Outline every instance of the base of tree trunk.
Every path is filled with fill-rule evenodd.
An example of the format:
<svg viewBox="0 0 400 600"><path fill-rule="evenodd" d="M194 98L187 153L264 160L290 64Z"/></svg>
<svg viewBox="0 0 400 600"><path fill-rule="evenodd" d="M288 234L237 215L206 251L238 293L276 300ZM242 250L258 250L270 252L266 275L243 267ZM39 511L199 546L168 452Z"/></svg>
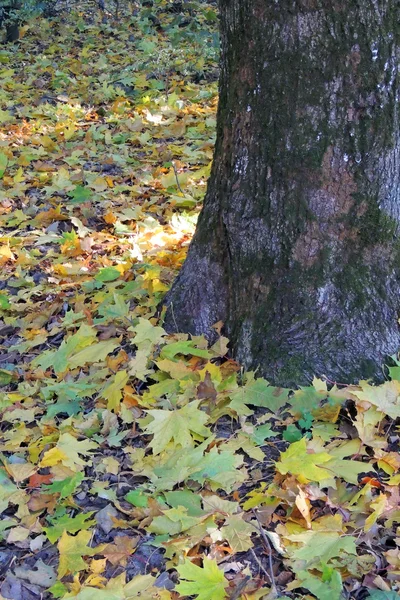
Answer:
<svg viewBox="0 0 400 600"><path fill-rule="evenodd" d="M388 275L382 286L382 270L377 270L375 282L371 272L364 286L359 273L359 288L354 292L354 279L357 275L357 266L349 264L340 275L341 285L334 281L326 281L316 288L305 286L301 282L301 273L289 272L271 273L269 288L260 281L258 288L235 290L236 299L229 305L225 298L233 299L230 284L221 266L206 255L200 256L194 243L181 273L165 301L168 308L164 325L168 332L184 331L196 335L204 334L212 343L218 335L212 326L222 319L224 323L224 334L229 337L233 356L247 369L256 370L273 384L287 386L306 385L316 376L326 376L329 380L342 383L355 383L362 379L372 379L378 382L384 378L384 363L400 348L400 333L397 320L399 289L398 282ZM237 318L237 308L243 303L244 318Z"/></svg>
<svg viewBox="0 0 400 600"><path fill-rule="evenodd" d="M400 61L400 5L392 0L338 3L325 0L279 0L220 0L222 45L220 91L214 163L202 212L184 267L167 298L166 328L214 337L213 324L222 321L234 355L247 369L255 369L275 384L291 385L307 383L315 375L341 382L383 377L382 364L400 348L400 333L397 320L400 296L400 130L398 65Z"/></svg>

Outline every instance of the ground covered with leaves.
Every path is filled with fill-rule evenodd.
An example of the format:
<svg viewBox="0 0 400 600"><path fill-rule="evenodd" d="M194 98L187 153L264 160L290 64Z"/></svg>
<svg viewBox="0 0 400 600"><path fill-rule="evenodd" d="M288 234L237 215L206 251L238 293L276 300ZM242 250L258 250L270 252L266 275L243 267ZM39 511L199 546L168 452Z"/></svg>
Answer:
<svg viewBox="0 0 400 600"><path fill-rule="evenodd" d="M273 388L229 358L228 341L222 336L211 348L203 338L166 334L155 311L183 261L204 193L212 157L217 99L217 17L214 4L191 2L191 9L162 0L118 17L87 12L63 14L52 20L39 19L24 27L21 42L0 48L0 485L0 598L17 600L54 599L104 600L143 599L252 600L301 597L334 600L345 598L398 599L400 572L400 459L399 455L400 367L393 363L386 383L376 387L367 382L354 386L318 380L296 390Z"/></svg>

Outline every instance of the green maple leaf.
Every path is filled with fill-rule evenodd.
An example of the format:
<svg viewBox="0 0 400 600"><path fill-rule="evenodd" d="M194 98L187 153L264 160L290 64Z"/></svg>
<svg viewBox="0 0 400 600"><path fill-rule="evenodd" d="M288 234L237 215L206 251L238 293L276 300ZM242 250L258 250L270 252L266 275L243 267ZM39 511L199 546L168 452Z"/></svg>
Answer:
<svg viewBox="0 0 400 600"><path fill-rule="evenodd" d="M227 597L226 589L228 584L223 573L219 569L215 560L204 558L203 564L203 568L197 566L187 560L181 565L177 567L180 578L185 580L178 584L175 589L183 596L196 596L197 600L222 600Z"/></svg>
<svg viewBox="0 0 400 600"><path fill-rule="evenodd" d="M79 513L76 517L72 518L67 515L64 515L57 520L53 525L43 528L50 542L53 544L61 537L64 531L71 533L76 533L82 530L86 530L93 525L95 525L96 521L89 518L95 513L91 512L86 513Z"/></svg>
<svg viewBox="0 0 400 600"><path fill-rule="evenodd" d="M270 423L265 424L255 428L253 433L251 435L252 440L259 446L265 445L262 443L271 437L276 437L277 433L272 430Z"/></svg>
<svg viewBox="0 0 400 600"><path fill-rule="evenodd" d="M99 314L107 318L121 318L128 317L129 313L129 302L125 302L122 296L119 294L114 293L114 302L99 306L98 311Z"/></svg>
<svg viewBox="0 0 400 600"><path fill-rule="evenodd" d="M324 570L322 579L318 578L307 571L301 571L297 573L297 579L299 582L299 586L306 588L320 600L340 600L342 597L343 586L341 576L339 572L333 569L325 568Z"/></svg>
<svg viewBox="0 0 400 600"><path fill-rule="evenodd" d="M1 293L0 294L0 309L5 310L7 309L11 306L9 301L6 295Z"/></svg>
<svg viewBox="0 0 400 600"><path fill-rule="evenodd" d="M300 483L307 483L311 481L320 482L328 479L332 477L332 472L320 466L329 462L332 458L327 452L315 453L307 453L306 439L304 438L290 445L288 449L281 454L281 459L276 465L277 470L283 474L291 473L296 476Z"/></svg>
<svg viewBox="0 0 400 600"><path fill-rule="evenodd" d="M243 462L243 457L227 451L220 451L214 446L203 458L199 464L200 470L197 470L190 475L190 478L202 484L207 481L212 490L222 489L230 492L235 484L244 481L246 477L239 468Z"/></svg>
<svg viewBox="0 0 400 600"><path fill-rule="evenodd" d="M6 169L8 162L8 156L3 153L0 153L0 178L2 178Z"/></svg>
<svg viewBox="0 0 400 600"><path fill-rule="evenodd" d="M189 516L186 508L182 506L163 511L163 515L154 517L152 524L146 528L148 532L161 535L168 534L170 537L187 530L196 525L202 520L198 517Z"/></svg>
<svg viewBox="0 0 400 600"><path fill-rule="evenodd" d="M119 270L113 267L105 267L101 269L100 269L98 273L95 275L94 279L99 282L104 283L114 281L121 277L121 274Z"/></svg>
<svg viewBox="0 0 400 600"><path fill-rule="evenodd" d="M103 360L120 345L118 341L111 340L101 341L93 345L87 347L76 354L68 358L68 367L71 368L81 367L89 363L95 363Z"/></svg>
<svg viewBox="0 0 400 600"><path fill-rule="evenodd" d="M54 371L56 374L64 372L68 366L68 360L71 355L80 351L90 345L96 340L97 334L96 330L83 322L76 333L63 340L59 348L55 351L49 351L45 352L31 362L31 367L40 367L45 370L53 366Z"/></svg>
<svg viewBox="0 0 400 600"><path fill-rule="evenodd" d="M293 558L306 561L308 568L311 564L327 563L331 559L335 557L339 557L344 553L356 555L355 537L343 535L341 532L331 531L307 531L302 533L288 536L288 540L298 543L304 543L303 547L295 550L293 553Z"/></svg>
<svg viewBox="0 0 400 600"><path fill-rule="evenodd" d="M142 490L138 489L134 490L132 490L128 492L125 496L125 500L126 500L134 506L137 507L144 508L148 506L149 496L145 494Z"/></svg>
<svg viewBox="0 0 400 600"><path fill-rule="evenodd" d="M48 485L43 485L43 489L48 491L50 493L60 493L60 499L63 499L69 496L73 493L84 478L82 473L78 472L72 476L60 481L56 481Z"/></svg>
<svg viewBox="0 0 400 600"><path fill-rule="evenodd" d="M147 319L140 317L137 325L133 329L136 335L133 341L136 346L140 347L143 343L148 342L155 344L159 343L166 334L165 330L161 327L155 326Z"/></svg>
<svg viewBox="0 0 400 600"><path fill-rule="evenodd" d="M81 203L85 202L90 199L93 193L90 189L84 186L80 185L79 185L69 192L68 191L68 195L71 199L71 203Z"/></svg>
<svg viewBox="0 0 400 600"><path fill-rule="evenodd" d="M211 358L213 354L209 351L195 347L195 342L192 340L188 340L186 341L182 341L174 342L163 347L160 355L162 359L168 359L172 360L179 354L197 356L203 358Z"/></svg>
<svg viewBox="0 0 400 600"><path fill-rule="evenodd" d="M257 379L249 379L244 386L239 388L230 394L231 402L229 406L239 414L252 414L252 410L244 408L247 405L251 405L266 408L275 413L288 402L288 397L289 389L270 386L268 382L262 378Z"/></svg>
<svg viewBox="0 0 400 600"><path fill-rule="evenodd" d="M340 477L346 481L355 485L359 484L358 483L358 476L363 473L367 473L371 471L371 467L368 463L364 463L360 461L349 460L333 459L327 464L327 468L337 477Z"/></svg>
<svg viewBox="0 0 400 600"><path fill-rule="evenodd" d="M154 435L153 439L149 445L152 449L154 454L158 454L164 450L172 440L176 446L179 445L184 448L193 447L194 443L192 432L203 438L207 437L210 433L209 429L203 425L208 420L208 416L198 408L200 401L194 401L179 409L171 411L157 409L147 411L153 420L145 429L146 433Z"/></svg>
<svg viewBox="0 0 400 600"><path fill-rule="evenodd" d="M190 479L198 482L202 485L207 482L209 487L214 491L221 489L230 492L235 484L241 483L246 479L246 475L239 468L243 462L243 457L226 451L220 452L217 447L213 447L210 452L204 453L213 438L209 438L201 445L194 448L178 448L171 453L167 461L148 470L147 475L155 484L159 490L170 490L178 483Z"/></svg>
<svg viewBox="0 0 400 600"><path fill-rule="evenodd" d="M87 544L88 544L92 536L92 532L88 531L81 531L75 536L69 535L64 531L60 540L58 543L58 549L60 554L58 572L58 576L60 579L65 575L70 573L74 574L86 568L87 565L83 559L84 556L92 556L97 553L95 548L89 548Z"/></svg>
<svg viewBox="0 0 400 600"><path fill-rule="evenodd" d="M188 516L197 517L204 515L205 511L202 510L201 505L202 497L188 489L182 489L184 490L171 491L164 494L166 500L169 505L174 508L180 507L184 507L187 511Z"/></svg>
<svg viewBox="0 0 400 600"><path fill-rule="evenodd" d="M368 598L372 600L398 600L400 599L400 595L394 591L390 591L374 590L370 589L372 590L369 590L369 594Z"/></svg>

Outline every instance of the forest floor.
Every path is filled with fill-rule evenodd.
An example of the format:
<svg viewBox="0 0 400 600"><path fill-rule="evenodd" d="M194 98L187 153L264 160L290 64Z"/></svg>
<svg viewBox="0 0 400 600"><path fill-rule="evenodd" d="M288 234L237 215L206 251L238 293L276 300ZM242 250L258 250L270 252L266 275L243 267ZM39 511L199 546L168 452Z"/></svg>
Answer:
<svg viewBox="0 0 400 600"><path fill-rule="evenodd" d="M214 6L203 3L194 12L172 12L169 1L161 0L129 17L71 13L47 21L40 18L24 27L20 43L0 46L0 512L0 598L18 600L73 598L84 600L156 599L241 600L292 598L398 600L400 563L400 458L399 454L400 366L391 366L386 384L335 385L318 379L297 390L277 389L243 369L229 357L228 342L223 336L210 348L202 337L166 334L154 313L183 261L194 227L210 170L216 123L218 60L217 17Z"/></svg>

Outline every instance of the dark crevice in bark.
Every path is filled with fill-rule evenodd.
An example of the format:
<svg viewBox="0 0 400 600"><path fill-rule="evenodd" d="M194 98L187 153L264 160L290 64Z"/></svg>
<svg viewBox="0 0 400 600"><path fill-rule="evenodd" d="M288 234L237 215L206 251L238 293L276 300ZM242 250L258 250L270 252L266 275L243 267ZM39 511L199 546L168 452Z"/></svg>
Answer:
<svg viewBox="0 0 400 600"><path fill-rule="evenodd" d="M248 368L256 368L273 381L282 384L303 383L315 374L339 380L376 376L386 355L395 353L400 344L397 321L400 249L398 235L400 216L400 138L398 117L400 44L400 5L392 0L279 0L221 0L221 74L215 158L201 217L183 269L165 302L174 308L174 321L168 309L165 326L211 337L215 334L212 325L222 319L236 357Z"/></svg>

